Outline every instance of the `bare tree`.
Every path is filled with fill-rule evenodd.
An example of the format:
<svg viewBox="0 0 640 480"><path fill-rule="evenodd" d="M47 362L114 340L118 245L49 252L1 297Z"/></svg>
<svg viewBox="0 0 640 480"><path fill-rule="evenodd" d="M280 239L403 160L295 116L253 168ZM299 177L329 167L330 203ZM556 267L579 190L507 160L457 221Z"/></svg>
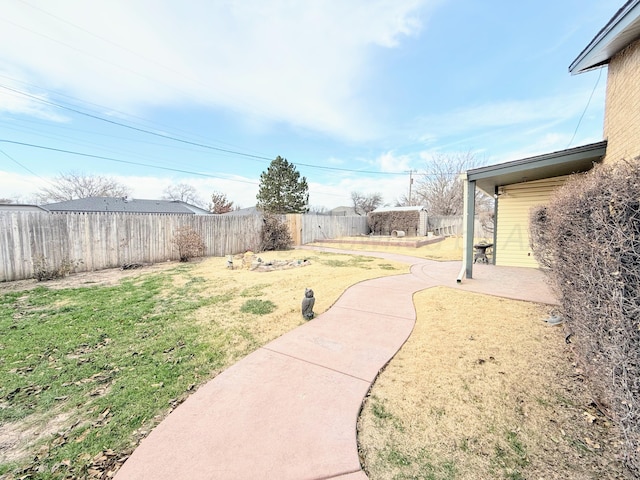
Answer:
<svg viewBox="0 0 640 480"><path fill-rule="evenodd" d="M222 214L227 213L234 210L233 201L228 201L226 194L219 192L214 192L211 196L211 202L209 205L209 211L216 214Z"/></svg>
<svg viewBox="0 0 640 480"><path fill-rule="evenodd" d="M58 175L51 183L51 187L43 187L35 195L38 202L43 203L59 202L91 197L127 197L130 193L130 189L112 178L98 175L89 175L77 172L69 172Z"/></svg>
<svg viewBox="0 0 640 480"><path fill-rule="evenodd" d="M434 154L428 163L426 171L422 173L416 183L415 192L418 203L427 208L428 212L433 215L452 216L463 214L463 182L460 177L461 174L474 167L479 163L471 151L457 154ZM478 191L476 198L476 208L477 212L492 210L492 199Z"/></svg>
<svg viewBox="0 0 640 480"><path fill-rule="evenodd" d="M374 210L378 207L382 205L383 201L381 193L374 193L366 195L355 191L351 193L353 205L356 214L361 215L365 215Z"/></svg>
<svg viewBox="0 0 640 480"><path fill-rule="evenodd" d="M330 211L327 207L319 205L320 206L310 206L309 211L309 213L313 213L319 215L329 215Z"/></svg>
<svg viewBox="0 0 640 480"><path fill-rule="evenodd" d="M14 203L13 199L7 198L0 198L0 204L10 204Z"/></svg>
<svg viewBox="0 0 640 480"><path fill-rule="evenodd" d="M415 206L416 205L415 194L413 197L410 202L407 195L403 194L397 198L397 199L394 206L397 207L411 206Z"/></svg>
<svg viewBox="0 0 640 480"><path fill-rule="evenodd" d="M180 201L194 205L201 206L203 203L197 193L195 187L185 183L179 183L170 185L164 189L162 199L165 200L169 200Z"/></svg>

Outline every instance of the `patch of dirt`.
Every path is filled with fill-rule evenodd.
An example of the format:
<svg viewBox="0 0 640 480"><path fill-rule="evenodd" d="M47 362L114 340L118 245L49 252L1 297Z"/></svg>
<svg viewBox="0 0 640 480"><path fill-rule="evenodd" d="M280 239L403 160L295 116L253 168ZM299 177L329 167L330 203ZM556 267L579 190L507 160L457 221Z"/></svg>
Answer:
<svg viewBox="0 0 640 480"><path fill-rule="evenodd" d="M115 285L121 280L125 278L135 277L144 274L161 272L181 264L178 262L166 262L154 264L145 264L140 267L127 269L115 268L96 271L74 273L59 279L40 281L33 279L4 282L0 282L0 294L33 289L41 286L54 289L87 287L97 285Z"/></svg>
<svg viewBox="0 0 640 480"><path fill-rule="evenodd" d="M13 479L41 478L42 473L50 470L44 469L42 462L48 458L54 448L63 445L69 441L69 436L75 428L83 424L78 421L70 425L71 413L63 413L52 417L48 422L40 427L27 425L22 421L0 426L0 462L20 461L29 458L33 460L31 464L20 470L19 476L10 473L6 478ZM131 449L121 452L117 452L111 449L105 449L93 456L85 453L78 456L73 462L84 464L87 476L81 478L93 478L97 479L112 478L121 467L131 454ZM65 459L51 467L50 473L56 478L78 478L63 474L72 464L72 459ZM91 426L95 427L105 426L110 420L110 410L106 409ZM42 440L48 440L47 444L43 442L35 452L32 446ZM80 440L82 435L75 440Z"/></svg>
<svg viewBox="0 0 640 480"><path fill-rule="evenodd" d="M53 435L65 427L68 423L71 416L70 412L66 412L51 416L46 419L39 417L37 423L30 422L22 420L0 425L0 463L15 462L23 459L34 454L32 450L34 444Z"/></svg>

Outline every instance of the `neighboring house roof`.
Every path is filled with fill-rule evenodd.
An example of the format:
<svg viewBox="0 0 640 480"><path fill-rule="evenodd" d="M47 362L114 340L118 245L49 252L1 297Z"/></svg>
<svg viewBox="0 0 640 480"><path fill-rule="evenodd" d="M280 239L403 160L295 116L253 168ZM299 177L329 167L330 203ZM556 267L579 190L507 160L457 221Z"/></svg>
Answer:
<svg viewBox="0 0 640 480"><path fill-rule="evenodd" d="M155 200L106 197L90 197L80 199L48 204L42 206L43 208L52 212L110 212L143 213L174 214L204 215L211 214L206 210L182 201L164 200Z"/></svg>
<svg viewBox="0 0 640 480"><path fill-rule="evenodd" d="M640 38L640 0L628 0L617 12L570 65L569 72L576 74L605 65L609 62L611 58L631 43Z"/></svg>
<svg viewBox="0 0 640 480"><path fill-rule="evenodd" d="M482 167L466 171L468 181L475 181L478 188L490 195L494 195L496 187L530 181L560 176L587 171L591 169L594 163L601 161L606 152L607 141L603 141L585 145L547 154L521 159L500 164Z"/></svg>
<svg viewBox="0 0 640 480"><path fill-rule="evenodd" d="M357 215L357 214L354 207L350 206L341 206L331 209L329 212L330 215L336 216Z"/></svg>
<svg viewBox="0 0 640 480"><path fill-rule="evenodd" d="M47 212L47 210L37 205L27 204L0 204L0 211L30 211Z"/></svg>
<svg viewBox="0 0 640 480"><path fill-rule="evenodd" d="M398 211L400 212L405 211L426 211L426 208L423 206L404 206L400 207L381 207L377 208L370 213L374 213L385 212Z"/></svg>
<svg viewBox="0 0 640 480"><path fill-rule="evenodd" d="M252 207L243 208L238 210L233 210L224 214L225 215L241 216L244 215L262 215L262 213L256 206L252 206Z"/></svg>

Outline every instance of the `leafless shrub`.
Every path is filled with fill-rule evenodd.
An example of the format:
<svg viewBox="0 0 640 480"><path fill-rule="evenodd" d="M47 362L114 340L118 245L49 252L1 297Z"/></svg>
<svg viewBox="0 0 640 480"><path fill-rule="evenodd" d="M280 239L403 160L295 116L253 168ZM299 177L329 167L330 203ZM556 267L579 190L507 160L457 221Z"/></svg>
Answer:
<svg viewBox="0 0 640 480"><path fill-rule="evenodd" d="M408 236L417 236L420 219L420 213L417 211L386 211L384 212L370 212L367 219L369 227L375 235L390 235L395 230L405 231Z"/></svg>
<svg viewBox="0 0 640 480"><path fill-rule="evenodd" d="M542 265L548 268L551 281L559 295L566 322L575 351L592 389L596 402L617 421L625 437L624 456L627 463L636 472L640 471L640 158L633 162L621 161L611 166L605 165L596 167L588 174L577 176L561 188L547 207L534 210L532 215L531 232L534 253Z"/></svg>
<svg viewBox="0 0 640 480"><path fill-rule="evenodd" d="M286 223L277 217L279 216L267 214L263 220L263 225L261 233L261 243L260 250L263 251L286 250L291 248L294 243Z"/></svg>
<svg viewBox="0 0 640 480"><path fill-rule="evenodd" d="M200 257L204 254L205 246L201 235L189 226L176 228L172 241L178 250L179 256L181 262L187 262L192 258Z"/></svg>
<svg viewBox="0 0 640 480"><path fill-rule="evenodd" d="M57 279L65 277L72 272L79 262L75 262L66 258L61 261L59 265L51 266L45 256L40 256L35 258L33 262L34 278L39 281L44 281Z"/></svg>

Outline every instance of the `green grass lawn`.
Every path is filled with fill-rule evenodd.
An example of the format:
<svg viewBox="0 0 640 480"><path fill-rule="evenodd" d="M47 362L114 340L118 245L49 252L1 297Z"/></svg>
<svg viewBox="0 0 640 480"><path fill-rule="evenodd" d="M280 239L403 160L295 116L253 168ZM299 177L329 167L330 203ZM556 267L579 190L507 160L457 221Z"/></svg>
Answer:
<svg viewBox="0 0 640 480"><path fill-rule="evenodd" d="M55 428L60 418L73 417L72 428L64 421L63 432L54 431L54 438L43 438L41 463L50 473L55 465L69 463L74 476L84 475L90 463L77 460L91 457L104 449L127 450L137 430L148 427L154 416L182 399L189 390L223 366L225 349L215 347L225 345L228 340L226 330L211 327L206 337L202 333L202 326L183 321L193 311L204 306L229 302L230 295L202 296L202 285L192 281L177 289L171 289L171 275L153 275L125 282L117 286L54 290L41 287L29 291L9 293L0 297L0 387L0 425L20 422L24 426L37 417L36 430L46 429L49 422ZM0 464L0 475L12 470L17 466L10 461ZM49 476L40 471L42 479Z"/></svg>
<svg viewBox="0 0 640 480"><path fill-rule="evenodd" d="M306 286L314 286L318 297L316 314L326 310L348 286L365 279L408 271L406 265L366 257L313 253L309 267L265 273L225 269L226 259L212 258L122 280L114 285L50 288L48 281L36 288L0 293L0 479L33 478L91 478L114 468L160 420L192 392L224 369L270 340L301 324L300 303ZM285 258L298 253L274 252L264 258Z"/></svg>

